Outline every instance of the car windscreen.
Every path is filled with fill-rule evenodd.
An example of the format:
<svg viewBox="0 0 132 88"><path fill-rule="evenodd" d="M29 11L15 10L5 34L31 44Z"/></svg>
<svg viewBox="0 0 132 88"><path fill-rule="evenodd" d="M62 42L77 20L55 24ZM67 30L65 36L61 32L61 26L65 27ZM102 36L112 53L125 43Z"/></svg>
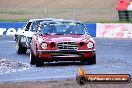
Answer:
<svg viewBox="0 0 132 88"><path fill-rule="evenodd" d="M86 30L85 27L82 23L72 22L52 22L54 23L50 23L41 25L40 31L41 29L42 34L86 34Z"/></svg>
<svg viewBox="0 0 132 88"><path fill-rule="evenodd" d="M36 30L40 24L40 23L46 21L44 20L37 20L39 21L34 21L32 24L31 30L32 32L36 32Z"/></svg>

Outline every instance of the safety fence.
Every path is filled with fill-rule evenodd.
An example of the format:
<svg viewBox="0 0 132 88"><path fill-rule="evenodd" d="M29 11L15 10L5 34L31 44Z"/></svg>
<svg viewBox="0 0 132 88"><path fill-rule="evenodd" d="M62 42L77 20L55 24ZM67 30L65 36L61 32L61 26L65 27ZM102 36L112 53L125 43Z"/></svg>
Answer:
<svg viewBox="0 0 132 88"><path fill-rule="evenodd" d="M118 21L132 22L132 0L69 0L59 0L61 1L55 0L38 0L37 2L32 0L28 0L28 3L27 0L1 0L0 3L0 20L21 20L39 18L58 18L80 20L84 22L106 22L120 22Z"/></svg>
<svg viewBox="0 0 132 88"><path fill-rule="evenodd" d="M0 19L7 20L11 20L16 19L14 20L25 19L42 18L58 18L69 19L80 20L84 22L115 22L119 21L118 12L116 9L117 0L39 0L35 1L31 0L11 0L5 1L7 0L1 0L0 3Z"/></svg>

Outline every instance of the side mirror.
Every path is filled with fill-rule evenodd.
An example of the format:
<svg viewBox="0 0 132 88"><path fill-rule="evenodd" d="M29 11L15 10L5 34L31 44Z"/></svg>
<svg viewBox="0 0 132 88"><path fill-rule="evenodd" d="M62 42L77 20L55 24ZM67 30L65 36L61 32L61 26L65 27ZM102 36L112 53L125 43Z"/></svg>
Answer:
<svg viewBox="0 0 132 88"><path fill-rule="evenodd" d="M23 30L27 31L30 30L25 27L23 29Z"/></svg>
<svg viewBox="0 0 132 88"><path fill-rule="evenodd" d="M25 30L26 31L28 31L27 27Z"/></svg>
<svg viewBox="0 0 132 88"><path fill-rule="evenodd" d="M40 37L41 36L44 35L40 32L38 33Z"/></svg>

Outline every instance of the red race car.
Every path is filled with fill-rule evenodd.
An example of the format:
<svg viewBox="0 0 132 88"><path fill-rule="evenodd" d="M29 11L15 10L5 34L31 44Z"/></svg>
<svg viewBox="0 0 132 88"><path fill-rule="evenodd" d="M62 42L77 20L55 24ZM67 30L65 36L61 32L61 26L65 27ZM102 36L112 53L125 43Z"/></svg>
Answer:
<svg viewBox="0 0 132 88"><path fill-rule="evenodd" d="M30 50L31 48L30 57L30 64L32 65L36 65L36 67L39 67L44 65L44 62L62 61L75 61L88 62L88 64L96 64L96 56L95 41L90 36L88 33L87 29L83 24L83 23L77 21L69 20L62 20L58 21L49 21L41 23L37 30L38 30L37 34L34 35L32 41L31 40L31 45Z"/></svg>

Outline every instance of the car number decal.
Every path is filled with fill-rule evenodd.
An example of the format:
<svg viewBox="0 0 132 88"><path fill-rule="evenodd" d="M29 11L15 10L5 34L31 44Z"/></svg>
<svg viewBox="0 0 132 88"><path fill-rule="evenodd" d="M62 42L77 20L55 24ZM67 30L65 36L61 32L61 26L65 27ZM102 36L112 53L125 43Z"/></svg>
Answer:
<svg viewBox="0 0 132 88"><path fill-rule="evenodd" d="M21 37L21 42L26 42L26 37Z"/></svg>

